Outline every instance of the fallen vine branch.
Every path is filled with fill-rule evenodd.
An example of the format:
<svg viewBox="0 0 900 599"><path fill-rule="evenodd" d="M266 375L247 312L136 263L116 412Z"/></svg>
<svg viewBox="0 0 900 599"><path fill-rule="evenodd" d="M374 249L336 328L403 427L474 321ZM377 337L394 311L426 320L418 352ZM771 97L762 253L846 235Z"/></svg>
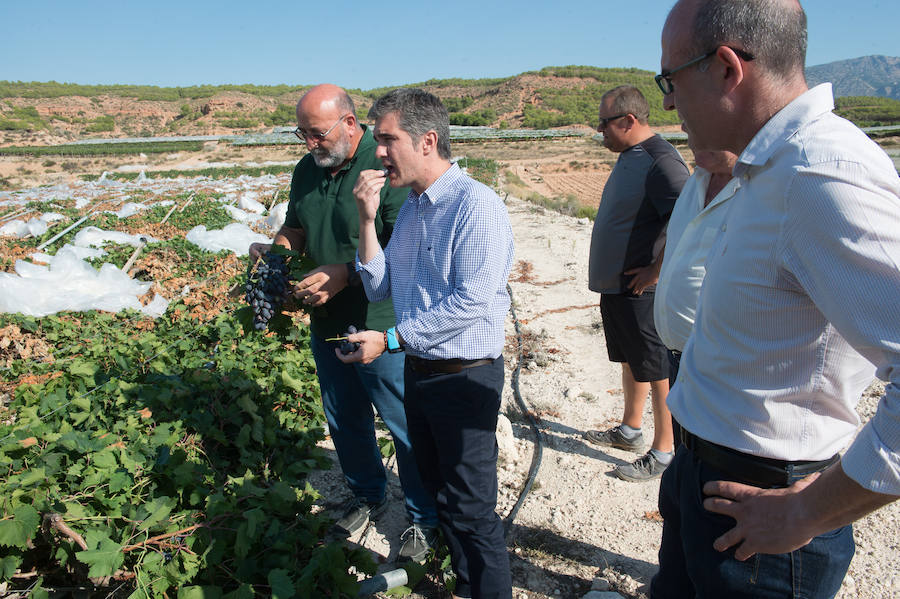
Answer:
<svg viewBox="0 0 900 599"><path fill-rule="evenodd" d="M529 319L520 319L520 323L526 324L532 320L548 314L566 312L572 310L594 308L599 307L599 304L588 304L582 305L570 306L543 311L534 315Z"/></svg>

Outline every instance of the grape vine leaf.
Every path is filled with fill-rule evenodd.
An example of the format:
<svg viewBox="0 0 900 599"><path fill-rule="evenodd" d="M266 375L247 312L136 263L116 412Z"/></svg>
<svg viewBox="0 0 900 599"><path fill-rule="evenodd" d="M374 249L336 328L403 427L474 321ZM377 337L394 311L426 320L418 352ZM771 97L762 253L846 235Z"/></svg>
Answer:
<svg viewBox="0 0 900 599"><path fill-rule="evenodd" d="M0 580L7 580L13 575L23 560L21 556L15 555L10 555L6 557L0 557Z"/></svg>
<svg viewBox="0 0 900 599"><path fill-rule="evenodd" d="M268 580L271 590L273 599L291 599L295 594L295 588L293 582L290 578L288 570L282 569L272 569L268 575Z"/></svg>
<svg viewBox="0 0 900 599"><path fill-rule="evenodd" d="M220 599L223 595L221 588L214 586L190 586L186 587L178 588L177 599Z"/></svg>
<svg viewBox="0 0 900 599"><path fill-rule="evenodd" d="M15 547L25 549L28 535L23 524L15 520L0 520L0 546Z"/></svg>
<svg viewBox="0 0 900 599"><path fill-rule="evenodd" d="M90 566L88 573L89 577L99 577L112 576L125 560L121 545L113 541L104 533L97 531L88 531L85 536L85 541L91 549L80 551L75 554L80 561Z"/></svg>

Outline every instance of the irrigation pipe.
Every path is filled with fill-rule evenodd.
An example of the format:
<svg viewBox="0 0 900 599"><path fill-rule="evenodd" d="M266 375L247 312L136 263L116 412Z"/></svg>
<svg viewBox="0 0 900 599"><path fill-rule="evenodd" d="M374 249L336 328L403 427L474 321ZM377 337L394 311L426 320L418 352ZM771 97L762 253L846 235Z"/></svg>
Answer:
<svg viewBox="0 0 900 599"><path fill-rule="evenodd" d="M131 268L147 242L147 238L143 236L140 237L139 245L135 249L122 268L122 272L127 274L130 269Z"/></svg>
<svg viewBox="0 0 900 599"><path fill-rule="evenodd" d="M37 246L36 250L41 250L47 246L51 244L72 230L92 216L94 213L92 212L87 214L71 225L50 239L44 242Z"/></svg>
<svg viewBox="0 0 900 599"><path fill-rule="evenodd" d="M32 209L21 209L0 217L0 222L4 222L13 220L27 215L35 211Z"/></svg>
<svg viewBox="0 0 900 599"><path fill-rule="evenodd" d="M184 205L180 208L179 213L183 213L184 209L193 202L194 193L192 191L188 199Z"/></svg>
<svg viewBox="0 0 900 599"><path fill-rule="evenodd" d="M521 410L528 418L535 437L534 451L528 477L516 503L504 520L505 536L508 542L515 518L532 488L542 460L543 441L538 424L531 411L522 396L519 387L519 377L523 354L523 346L522 335L518 318L511 300L510 311L516 332L518 353L516 367L511 376L511 384L514 396ZM406 570L402 568L387 571L361 581L357 597L367 597L379 592L383 592L408 584L408 576ZM512 299L512 288L507 283L507 291Z"/></svg>
<svg viewBox="0 0 900 599"><path fill-rule="evenodd" d="M518 349L518 357L516 367L511 376L511 384L514 396L523 414L527 416L535 436L535 442L533 455L528 477L517 501L504 521L506 539L509 539L514 519L524 502L533 485L542 460L543 440L536 420L532 412L522 397L519 387L519 376L521 368L523 353L523 344L520 326L515 310L513 300L510 304L510 313L512 317L516 333ZM513 295L511 287L507 283L507 292L512 300Z"/></svg>
<svg viewBox="0 0 900 599"><path fill-rule="evenodd" d="M164 224L175 210L178 208L177 202L172 204L173 205L164 217L160 222L160 224Z"/></svg>

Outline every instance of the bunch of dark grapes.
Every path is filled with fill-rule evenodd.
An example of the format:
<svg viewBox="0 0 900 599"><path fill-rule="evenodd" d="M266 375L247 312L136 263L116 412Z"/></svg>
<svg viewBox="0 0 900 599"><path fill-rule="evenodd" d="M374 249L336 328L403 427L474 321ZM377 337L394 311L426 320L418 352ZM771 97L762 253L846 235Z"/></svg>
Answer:
<svg viewBox="0 0 900 599"><path fill-rule="evenodd" d="M353 353L358 350L360 346L360 342L349 342L348 340L344 340L340 342L339 350L342 355L348 355ZM358 332L357 328L353 325L348 325L347 335L354 334Z"/></svg>
<svg viewBox="0 0 900 599"><path fill-rule="evenodd" d="M253 312L253 326L255 330L265 330L270 320L289 294L290 290L288 276L289 270L283 255L267 253L259 260L255 273L252 269L253 262L248 269L246 286L246 300Z"/></svg>

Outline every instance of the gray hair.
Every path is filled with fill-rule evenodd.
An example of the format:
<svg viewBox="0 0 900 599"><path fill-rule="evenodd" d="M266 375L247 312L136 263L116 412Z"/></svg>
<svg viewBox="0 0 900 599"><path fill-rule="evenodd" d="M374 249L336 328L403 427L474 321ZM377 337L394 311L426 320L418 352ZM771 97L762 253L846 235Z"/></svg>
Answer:
<svg viewBox="0 0 900 599"><path fill-rule="evenodd" d="M803 76L807 45L807 24L806 15L799 2L792 6L784 0L710 0L700 3L694 16L692 36L697 54L709 51L721 45L731 45L750 54L767 72L785 79L797 76Z"/></svg>
<svg viewBox="0 0 900 599"><path fill-rule="evenodd" d="M351 97L345 91L335 99L335 105L341 113L351 113L356 119L356 112L355 105Z"/></svg>
<svg viewBox="0 0 900 599"><path fill-rule="evenodd" d="M649 105L645 97L638 88L628 85L622 85L605 92L601 98L601 103L606 101L609 97L611 104L611 109L614 114L632 114L642 124L647 124L650 112Z"/></svg>
<svg viewBox="0 0 900 599"><path fill-rule="evenodd" d="M437 135L437 150L440 157L449 160L451 155L448 111L437 97L423 90L415 88L399 88L388 93L375 101L368 113L369 119L376 120L390 113L397 113L399 127L407 133L416 143L429 131L435 131Z"/></svg>

